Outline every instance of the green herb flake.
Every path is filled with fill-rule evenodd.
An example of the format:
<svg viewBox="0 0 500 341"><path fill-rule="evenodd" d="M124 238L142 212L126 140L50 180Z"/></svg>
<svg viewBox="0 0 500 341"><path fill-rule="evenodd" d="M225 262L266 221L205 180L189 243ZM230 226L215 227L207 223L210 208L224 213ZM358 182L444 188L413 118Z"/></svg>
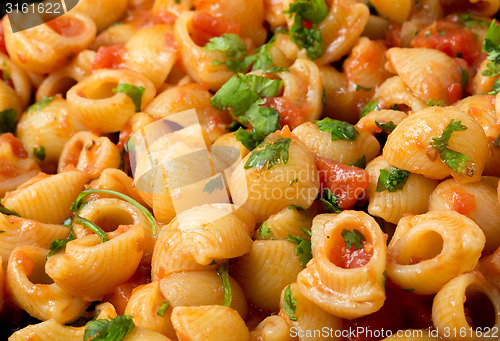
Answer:
<svg viewBox="0 0 500 341"><path fill-rule="evenodd" d="M460 175L463 174L470 177L474 175L475 168L474 167L474 163L469 157L462 153L448 149L449 140L453 132L458 132L467 130L468 128L460 123L462 122L452 119L441 135L441 137L431 139L430 145L435 148L438 152L442 161L456 173Z"/></svg>
<svg viewBox="0 0 500 341"><path fill-rule="evenodd" d="M244 166L245 169L254 168L259 169L263 169L267 166L267 170L271 169L274 165L278 165L282 163L287 164L289 157L289 150L291 139L289 138L281 138L272 144L265 144L264 148L257 151L252 152L248 160Z"/></svg>
<svg viewBox="0 0 500 341"><path fill-rule="evenodd" d="M376 99L367 103L362 109L360 114L360 118L364 117L365 116L369 113L373 111L377 111L380 110L377 104L377 100Z"/></svg>
<svg viewBox="0 0 500 341"><path fill-rule="evenodd" d="M4 230L0 230L0 234L3 234L7 232Z"/></svg>
<svg viewBox="0 0 500 341"><path fill-rule="evenodd" d="M134 329L135 325L132 319L132 316L126 315L122 316L117 316L116 318L107 320L108 319L100 319L89 322L86 327L84 332L83 341L86 341L90 339L93 341L119 341L125 338L128 333Z"/></svg>
<svg viewBox="0 0 500 341"><path fill-rule="evenodd" d="M326 189L323 189L322 195L319 200L322 202L324 209L327 213L338 213L342 212L338 205L338 200L335 194L333 194L328 188L324 188Z"/></svg>
<svg viewBox="0 0 500 341"><path fill-rule="evenodd" d="M284 296L284 300L283 304L285 313L286 313L291 321L297 321L297 318L295 317L297 304L296 298L295 300L291 291L291 285L288 285L286 289L285 290Z"/></svg>
<svg viewBox="0 0 500 341"><path fill-rule="evenodd" d="M37 148L35 147L33 150L33 154L35 158L43 162L45 160L46 156L46 154L44 146L41 146Z"/></svg>
<svg viewBox="0 0 500 341"><path fill-rule="evenodd" d="M488 58L487 69L482 72L483 76L491 77L495 77L500 75L500 25L497 25L495 20L492 20L491 24L485 37L482 48L482 51L488 53ZM500 91L500 77L495 82L491 91L487 93L495 95Z"/></svg>
<svg viewBox="0 0 500 341"><path fill-rule="evenodd" d="M40 101L32 105L28 108L28 112L37 112L41 110L50 104L55 98L55 96L53 97L42 97L44 98Z"/></svg>
<svg viewBox="0 0 500 341"><path fill-rule="evenodd" d="M438 106L442 107L444 106L441 101L442 100L438 100L436 103L432 98L428 100L427 105L428 106Z"/></svg>
<svg viewBox="0 0 500 341"><path fill-rule="evenodd" d="M316 125L321 132L327 132L331 134L331 141L342 140L354 141L359 134L358 130L352 125L346 122L340 121L329 118L325 118L322 120L316 122Z"/></svg>
<svg viewBox="0 0 500 341"><path fill-rule="evenodd" d="M443 36L446 35L446 31L442 30L437 30L438 34L443 35Z"/></svg>
<svg viewBox="0 0 500 341"><path fill-rule="evenodd" d="M466 88L466 87L468 83L469 77L469 72L461 67L460 66L461 74L461 87L464 92Z"/></svg>
<svg viewBox="0 0 500 341"><path fill-rule="evenodd" d="M229 281L229 267L228 263L221 263L217 268L217 274L221 277L223 288L224 296L224 300L222 305L228 307L231 305L232 299L232 294L231 287Z"/></svg>
<svg viewBox="0 0 500 341"><path fill-rule="evenodd" d="M292 186L299 181L298 180L297 177L295 180L294 178L291 182L290 180L290 187L294 187Z"/></svg>
<svg viewBox="0 0 500 341"><path fill-rule="evenodd" d="M169 308L171 304L170 301L166 300L160 306L157 312L157 315L161 317L165 317L166 313L166 312Z"/></svg>
<svg viewBox="0 0 500 341"><path fill-rule="evenodd" d="M11 210L2 205L0 205L0 213L1 213L5 215L10 215L19 216L19 214L13 210Z"/></svg>
<svg viewBox="0 0 500 341"><path fill-rule="evenodd" d="M354 162L349 164L351 166L357 167L362 169L366 167L366 155L363 155L361 158Z"/></svg>
<svg viewBox="0 0 500 341"><path fill-rule="evenodd" d="M488 21L472 17L470 14L463 13L465 14L458 14L458 17L465 21L464 22L465 26L471 27L475 27L480 26L487 27L491 24Z"/></svg>
<svg viewBox="0 0 500 341"><path fill-rule="evenodd" d="M290 234L287 234L287 241L297 245L295 252L298 257L299 255L299 260L303 268L305 268L307 264L312 258L312 254L311 241L300 237L291 236ZM310 231L303 229L301 229L302 232L310 236Z"/></svg>
<svg viewBox="0 0 500 341"><path fill-rule="evenodd" d="M254 59L254 63L252 67L252 71L258 70L262 70L264 72L273 72L288 71L288 69L281 67L277 67L273 65L273 58L270 52L271 45L275 43L277 38L274 35L267 43L261 46L255 50L256 55L252 56Z"/></svg>
<svg viewBox="0 0 500 341"><path fill-rule="evenodd" d="M216 190L221 190L224 188L222 178L222 177L219 173L219 175L212 179L208 181L204 187L203 192L207 192L210 194L211 194Z"/></svg>
<svg viewBox="0 0 500 341"><path fill-rule="evenodd" d="M403 291L409 292L410 292L410 293L415 291L415 289L413 288L407 288L402 290L405 290Z"/></svg>
<svg viewBox="0 0 500 341"><path fill-rule="evenodd" d="M46 256L47 259L62 250L65 249L67 243L75 239L76 239L71 222L71 218L69 218L62 224L65 226L70 227L70 231L68 237L64 239L56 239L50 243L49 249L50 249L49 253ZM69 219L69 223L68 224L68 219Z"/></svg>
<svg viewBox="0 0 500 341"><path fill-rule="evenodd" d="M6 62L4 61L2 64L2 79L6 81L11 79L11 75L10 75L8 66Z"/></svg>
<svg viewBox="0 0 500 341"><path fill-rule="evenodd" d="M342 233L341 231L341 236L343 237L345 246L350 250L354 249L354 250L363 248L363 244L362 242L366 241L365 237L363 235L360 231L356 229L350 230L343 229Z"/></svg>
<svg viewBox="0 0 500 341"><path fill-rule="evenodd" d="M369 87L365 87L360 85L356 85L355 91L359 91L361 90L366 91L370 91L373 89Z"/></svg>
<svg viewBox="0 0 500 341"><path fill-rule="evenodd" d="M260 239L264 240L273 239L273 235L271 230L269 226L268 227L267 222L263 222L259 228L258 233Z"/></svg>
<svg viewBox="0 0 500 341"><path fill-rule="evenodd" d="M15 131L16 126L17 122L16 124L17 112L13 109L7 109L0 112L0 134L6 133Z"/></svg>
<svg viewBox="0 0 500 341"><path fill-rule="evenodd" d="M132 101L135 106L136 113L141 111L141 109L142 97L146 89L142 86L137 87L137 86L132 85L124 83L123 83L111 90L115 93L125 93Z"/></svg>
<svg viewBox="0 0 500 341"><path fill-rule="evenodd" d="M376 192L380 192L384 191L393 192L400 190L402 190L410 174L410 172L396 168L391 166L390 168L380 169L380 175L378 179L377 185Z"/></svg>
<svg viewBox="0 0 500 341"><path fill-rule="evenodd" d="M378 127L384 131L389 132L389 133L393 131L396 127L396 125L391 121L389 121L385 123L381 123L377 121L375 121L375 122L377 126Z"/></svg>
<svg viewBox="0 0 500 341"><path fill-rule="evenodd" d="M214 60L212 64L217 65L224 64L230 71L237 72L245 71L249 67L252 62L252 60L245 58L248 53L245 42L237 35L232 33L226 33L221 36L211 38L207 44L202 48L209 51L221 51L225 52L225 61L220 61Z"/></svg>

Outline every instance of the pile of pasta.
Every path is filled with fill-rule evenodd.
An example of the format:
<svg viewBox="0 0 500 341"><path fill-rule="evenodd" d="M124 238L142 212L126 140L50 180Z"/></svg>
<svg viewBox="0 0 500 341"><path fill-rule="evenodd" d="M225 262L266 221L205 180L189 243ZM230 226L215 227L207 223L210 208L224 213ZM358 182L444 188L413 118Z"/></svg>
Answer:
<svg viewBox="0 0 500 341"><path fill-rule="evenodd" d="M40 26L14 33L7 16L3 17L0 34L0 186L0 321L10 340L262 340L498 340L500 336L500 98L500 25L493 19L500 7L499 0L81 0L73 10ZM231 202L200 203L186 209L174 208L179 195L168 182L177 176L203 180L197 159L188 158L139 185L139 174L154 152L161 164L197 150L230 146L238 158L227 178L216 178L186 200L196 203L212 193L228 194ZM137 153L130 141L153 124L174 117L185 117L194 111L202 129L197 139L188 128L158 138L148 153Z"/></svg>

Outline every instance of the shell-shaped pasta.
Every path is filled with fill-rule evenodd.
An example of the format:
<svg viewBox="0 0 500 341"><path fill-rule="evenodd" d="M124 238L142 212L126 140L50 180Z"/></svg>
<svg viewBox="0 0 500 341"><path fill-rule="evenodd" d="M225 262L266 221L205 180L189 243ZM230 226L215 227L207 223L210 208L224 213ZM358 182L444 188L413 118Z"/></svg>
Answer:
<svg viewBox="0 0 500 341"><path fill-rule="evenodd" d="M289 206L284 208L277 213L270 216L265 222L265 224L269 229L272 235L264 239L282 240L286 240L287 235L298 236L303 238L307 238L307 236L301 229L309 230L311 227L314 215L301 208ZM256 239L263 239L260 234L256 234Z"/></svg>
<svg viewBox="0 0 500 341"><path fill-rule="evenodd" d="M442 179L450 175L459 182L464 183L474 182L480 179L488 153L488 147L487 138L481 126L468 115L453 107L439 107L435 106L424 109L410 115L398 125L388 138L383 151L383 155L392 166L434 179ZM443 162L438 153L430 144L433 138L441 137L446 127L450 124L451 120L460 121L467 129L463 131L453 132L449 141L448 149L467 155L472 163L463 174L457 174Z"/></svg>
<svg viewBox="0 0 500 341"><path fill-rule="evenodd" d="M224 295L221 277L212 269L207 271L187 271L173 273L160 281L160 289L164 298L170 301L172 307L181 306L223 305ZM244 320L247 316L248 308L244 293L238 282L229 276L229 283L231 288L232 298L230 307L236 310Z"/></svg>
<svg viewBox="0 0 500 341"><path fill-rule="evenodd" d="M28 312L32 316L43 321L53 318L60 323L65 323L73 321L81 315L89 304L81 299L70 294L55 284L51 278L45 272L46 255L50 250L34 246L19 246L12 253L9 259L7 270L6 282L10 293L15 303L20 307Z"/></svg>
<svg viewBox="0 0 500 341"><path fill-rule="evenodd" d="M355 127L359 130L366 131L372 134L380 133L383 130L377 126L377 122L383 124L390 122L397 126L401 121L407 117L407 114L401 111L393 110L380 110L376 111L372 111L360 119L357 123Z"/></svg>
<svg viewBox="0 0 500 341"><path fill-rule="evenodd" d="M433 301L432 312L432 321L441 336L447 341L473 341L488 340L492 337L484 332L487 326L489 330L498 330L500 327L500 294L494 287L485 280L481 273L476 271L460 275L446 283L436 295ZM454 333L446 334L446 330L458 330L457 334ZM470 310L470 315L465 313L466 306ZM470 321L474 326L473 328L469 322Z"/></svg>
<svg viewBox="0 0 500 341"><path fill-rule="evenodd" d="M0 69L4 72L9 75L9 78L12 83L12 86L18 96L22 106L24 108L28 105L31 99L31 86L30 81L28 77L24 71L17 65L6 55L4 53L0 53Z"/></svg>
<svg viewBox="0 0 500 341"><path fill-rule="evenodd" d="M175 39L182 63L188 75L198 83L204 84L214 91L218 90L234 73L230 71L224 65L213 65L214 60L223 61L225 54L221 51L208 51L197 45L192 39L190 34L193 29L193 19L196 13L191 11L182 13L175 22L174 31L174 35Z"/></svg>
<svg viewBox="0 0 500 341"><path fill-rule="evenodd" d="M329 213L331 214L323 213L325 214L320 214L315 216L311 227L311 247L314 255L314 251L318 242L322 235L325 228L325 224L336 217L338 213Z"/></svg>
<svg viewBox="0 0 500 341"><path fill-rule="evenodd" d="M58 286L69 293L89 301L99 300L116 286L128 280L135 272L142 257L144 246L144 230L142 226L133 225L123 227L107 235L111 238L103 244L97 235L90 235L68 242L64 253L56 254L48 259L45 268L47 273Z"/></svg>
<svg viewBox="0 0 500 341"><path fill-rule="evenodd" d="M500 233L499 229L500 223L500 204L498 200L497 186L492 186L483 181L469 184L458 184L454 179L449 179L439 184L430 197L429 206L429 210L453 210L466 216L474 221L482 230L486 238L485 251L490 252L496 250L500 245Z"/></svg>
<svg viewBox="0 0 500 341"><path fill-rule="evenodd" d="M444 105L448 105L459 99L451 96L451 89L454 83L460 88L461 80L461 70L459 65L450 57L443 52L435 49L419 48L391 48L386 52L388 70L397 74L413 93L420 99L427 103L431 99L436 102L441 101Z"/></svg>
<svg viewBox="0 0 500 341"><path fill-rule="evenodd" d="M44 224L37 221L22 218L12 215L6 215L0 214L0 230L4 231L0 235L0 257L5 260L4 265L6 266L11 253L16 247L26 245L37 246L48 249L52 241L56 239L63 239L67 237L69 233L69 228L65 226L60 225Z"/></svg>
<svg viewBox="0 0 500 341"><path fill-rule="evenodd" d="M172 314L171 319L177 334L180 340L191 341L229 341L233 340L246 341L250 341L250 335L244 321L236 311L229 307L214 305L191 307L174 307Z"/></svg>
<svg viewBox="0 0 500 341"><path fill-rule="evenodd" d="M253 242L250 252L239 258L236 264L231 267L231 273L234 277L242 286L246 296L251 303L262 309L269 311L278 311L281 292L284 287L294 282L299 272L303 269L295 252L297 245L284 240L263 240Z"/></svg>
<svg viewBox="0 0 500 341"><path fill-rule="evenodd" d="M125 309L125 315L132 315L136 326L144 328L160 333L169 337L175 340L176 336L170 318L173 306L171 306L165 311L163 316L157 314L160 308L160 306L166 301L160 290L159 281L154 281L148 284L140 286L134 289Z"/></svg>
<svg viewBox="0 0 500 341"><path fill-rule="evenodd" d="M381 108L389 108L394 105L398 105L400 104L405 105L414 111L420 110L426 108L427 106L425 102L413 94L406 84L403 82L402 78L398 76L395 76L388 79L381 85L377 91L375 96L377 99L377 106Z"/></svg>
<svg viewBox="0 0 500 341"><path fill-rule="evenodd" d="M41 101L45 97L51 97L60 94L61 96L65 96L67 91L78 82L79 82L89 75L92 69L92 64L96 55L96 51L86 50L80 52L70 64L47 76L40 84L36 92L35 101Z"/></svg>
<svg viewBox="0 0 500 341"><path fill-rule="evenodd" d="M292 135L286 126L282 131L269 135L261 146L248 155L239 163L229 179L229 186L232 198L234 203L250 211L255 217L257 222L262 222L271 215L290 205L298 206L306 209L310 207L319 190L319 178L313 155L307 147L293 133ZM268 170L266 166L261 169L253 168L245 169L244 166L251 156L260 149L279 140L281 138L290 138L291 142L288 151L288 160L286 164L282 162ZM296 179L298 180L291 187L290 183Z"/></svg>
<svg viewBox="0 0 500 341"><path fill-rule="evenodd" d="M339 60L350 51L360 36L369 18L369 11L367 6L356 1L352 0L332 0L330 6L330 10L328 16L319 24L318 28L321 32L321 36L325 47L325 51L323 55L314 61L319 65L324 65ZM287 10L292 0L283 0L283 10ZM295 19L287 17L288 28L290 29ZM305 52L301 50L300 55L305 56Z"/></svg>
<svg viewBox="0 0 500 341"><path fill-rule="evenodd" d="M296 308L294 316L295 321L291 320L284 310L284 294L286 289L283 290L280 301L281 310L279 315L286 319L289 324L296 330L299 335L303 333L319 330L326 328L330 331L329 335L325 335L321 332L319 337L315 333L313 337L306 336L299 337L299 341L308 341L335 340L340 341L343 337L336 337L335 331L343 329L343 323L341 319L323 310L303 295L298 288L296 283L290 284L290 292L296 302Z"/></svg>
<svg viewBox="0 0 500 341"><path fill-rule="evenodd" d="M258 324L256 328L250 332L250 340L255 341L292 341L297 339L293 338L290 334L290 326L287 321L283 318L277 315L273 315L267 317L262 321Z"/></svg>
<svg viewBox="0 0 500 341"><path fill-rule="evenodd" d="M62 172L68 165L72 165L77 169L85 172L89 178L98 178L105 169L112 168L119 168L121 161L121 157L120 152L116 146L106 137L101 137L89 132L79 132L71 137L71 139L65 144L60 156L58 164L58 172Z"/></svg>
<svg viewBox="0 0 500 341"><path fill-rule="evenodd" d="M401 219L391 240L388 247L388 256L387 273L393 282L403 289L413 289L416 294L432 294L438 292L445 283L460 274L471 270L475 267L481 255L485 242L484 234L478 226L470 219L453 211L431 211L425 214L417 216L409 215Z"/></svg>
<svg viewBox="0 0 500 341"><path fill-rule="evenodd" d="M94 21L98 31L101 31L110 25L118 20L124 15L127 8L128 0L119 0L111 2L104 0L79 0L74 10L77 12L83 13L90 17Z"/></svg>
<svg viewBox="0 0 500 341"><path fill-rule="evenodd" d="M40 169L37 163L32 159L28 157L28 154L22 146L21 142L11 134L8 133L0 135L0 162L3 166L0 170L0 196L2 196L8 191L13 190L39 173Z"/></svg>
<svg viewBox="0 0 500 341"><path fill-rule="evenodd" d="M187 270L202 270L213 269L216 265L209 265L214 261L222 260L241 256L250 251L252 243L250 236L253 231L255 222L241 220L237 214L236 208L232 205L226 205L226 208L213 205L203 205L181 212L159 234L152 258L152 280L159 280L173 272Z"/></svg>
<svg viewBox="0 0 500 341"><path fill-rule="evenodd" d="M377 11L381 16L386 17L397 22L402 23L407 20L412 10L414 1L408 0L391 0L387 1L379 0L370 0L370 3L375 7Z"/></svg>
<svg viewBox="0 0 500 341"><path fill-rule="evenodd" d="M22 217L35 220L46 223L56 224L61 223L71 214L70 207L72 203L77 197L82 190L87 181L87 177L85 173L78 170L69 170L58 174L49 176L42 173L20 186L15 190L7 193L4 198L3 205L11 210L15 211Z"/></svg>
<svg viewBox="0 0 500 341"><path fill-rule="evenodd" d="M264 0L264 14L266 22L270 25L273 29L279 26L282 26L286 24L286 18L283 12L283 8L282 1L270 0Z"/></svg>
<svg viewBox="0 0 500 341"><path fill-rule="evenodd" d="M371 160L379 154L380 150L380 145L376 138L369 132L361 131L356 137L354 141L345 140L341 139L332 141L332 134L329 132L320 131L317 125L311 122L307 122L302 124L293 130L293 134L297 136L309 149L319 156L340 162L346 164L354 163L364 156L367 162Z"/></svg>
<svg viewBox="0 0 500 341"><path fill-rule="evenodd" d="M14 33L11 26L8 16L3 17L2 23L5 33L5 45L13 62L20 66L23 70L37 74L40 73L51 73L68 64L72 57L89 46L95 38L96 32L96 28L94 22L87 16L83 14L75 12L69 12L44 24Z"/></svg>
<svg viewBox="0 0 500 341"><path fill-rule="evenodd" d="M212 96L208 90L202 85L192 83L181 86L170 88L160 94L145 108L145 112L150 115L161 118L190 109L195 109L201 125L208 134L211 141L213 141L228 131L224 128L232 121L227 111L220 111L216 109L209 103Z"/></svg>
<svg viewBox="0 0 500 341"><path fill-rule="evenodd" d="M500 249L497 249L494 253L486 257L482 257L477 268L476 269L480 271L490 283L494 285L496 288L500 288Z"/></svg>
<svg viewBox="0 0 500 341"><path fill-rule="evenodd" d="M21 101L18 95L15 90L4 82L0 82L0 116L2 120L6 120L5 116L7 110L14 110L16 114L16 117L14 117L14 121L18 121L21 115L22 111ZM8 132L8 130L2 127L2 132Z"/></svg>
<svg viewBox="0 0 500 341"><path fill-rule="evenodd" d="M400 330L395 334L382 340L383 341L443 341L439 336L431 335L431 330L415 329L406 329L404 330Z"/></svg>
<svg viewBox="0 0 500 341"><path fill-rule="evenodd" d="M40 161L46 169L53 170L66 143L70 140L71 136L77 132L86 129L76 118L70 110L68 103L62 98L56 97L50 101L48 105L39 110L32 107L25 112L22 116L17 127L17 135L31 157L34 157L34 150L44 148L45 152L45 159Z"/></svg>
<svg viewBox="0 0 500 341"><path fill-rule="evenodd" d="M329 313L342 318L351 319L363 316L379 310L385 301L384 274L386 262L386 237L375 220L365 212L351 211L345 211L334 216L323 224L323 230L317 240L312 259L304 270L298 274L297 281L298 289L304 296ZM339 259L340 248L344 247L343 231L357 229L364 237L366 241L363 247L364 252L371 255L368 262L362 266L350 268L344 268Z"/></svg>
<svg viewBox="0 0 500 341"><path fill-rule="evenodd" d="M238 149L240 153L241 158L244 158L249 152L249 151L240 141L236 139L235 133L227 133L225 134L220 136L214 141L213 146L223 146L232 147Z"/></svg>
<svg viewBox="0 0 500 341"><path fill-rule="evenodd" d="M155 25L138 31L125 43L125 62L128 68L141 73L145 76L154 84L157 89L164 83L174 64L177 58L177 53L173 36L173 30L171 26L165 25Z"/></svg>
<svg viewBox="0 0 500 341"><path fill-rule="evenodd" d="M492 141L496 139L500 132L496 122L497 120L497 116L495 112L495 96L491 95L477 95L473 96L470 96L453 104L464 112L468 114L476 120L483 128L488 139Z"/></svg>
<svg viewBox="0 0 500 341"><path fill-rule="evenodd" d="M385 221L397 224L400 219L406 214L422 214L427 212L429 208L429 198L438 184L438 181L429 179L419 174L410 174L407 179L403 188L394 192L390 192L386 190L381 192L376 191L378 181L381 169L389 168L390 166L383 156L379 156L367 165L366 170L369 173L370 181L366 190L369 201L368 212L372 215L383 218Z"/></svg>
<svg viewBox="0 0 500 341"><path fill-rule="evenodd" d="M126 123L136 113L136 106L131 98L126 93L113 91L119 84L128 84L137 87L144 87L145 90L141 98L141 110L152 100L156 93L154 85L146 77L139 73L131 70L125 69L114 70L110 69L101 69L94 72L88 77L71 88L67 94L67 100L71 110L79 121L90 130L101 132L115 132L121 130Z"/></svg>

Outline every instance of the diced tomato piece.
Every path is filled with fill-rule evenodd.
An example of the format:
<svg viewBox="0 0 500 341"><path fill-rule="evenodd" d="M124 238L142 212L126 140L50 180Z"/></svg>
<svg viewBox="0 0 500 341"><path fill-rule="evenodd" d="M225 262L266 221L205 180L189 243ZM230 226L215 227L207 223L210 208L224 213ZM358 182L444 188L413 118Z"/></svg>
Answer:
<svg viewBox="0 0 500 341"><path fill-rule="evenodd" d="M348 248L344 245L340 250L340 253L342 262L338 265L343 268L347 269L351 269L361 267L367 264L371 258L371 254L365 252L364 248L354 249L354 247Z"/></svg>
<svg viewBox="0 0 500 341"><path fill-rule="evenodd" d="M447 193L447 199L452 202L452 209L457 212L464 215L468 215L469 214L476 209L476 200L475 196L471 194L466 192L462 188L458 187L453 189Z"/></svg>
<svg viewBox="0 0 500 341"><path fill-rule="evenodd" d="M5 34L4 29L2 24L0 22L0 52L7 54L8 54L5 43Z"/></svg>
<svg viewBox="0 0 500 341"><path fill-rule="evenodd" d="M421 30L416 37L412 39L411 44L412 47L422 47L436 49L441 51L454 58L459 57L467 61L469 65L473 64L477 59L481 57L481 44L470 30L462 27L457 23L446 20L439 20L426 28Z"/></svg>
<svg viewBox="0 0 500 341"><path fill-rule="evenodd" d="M279 123L283 126L287 125L293 130L298 126L305 122L305 112L304 107L298 106L293 103L288 99L283 97L265 97L265 103L261 106L266 107L270 107L275 109L279 112L280 118Z"/></svg>
<svg viewBox="0 0 500 341"><path fill-rule="evenodd" d="M367 187L369 182L369 176L366 171L357 167L345 165L336 161L316 156L315 160L320 176L321 188L328 188L338 199L339 208L343 209L351 209L354 205L359 197Z"/></svg>
<svg viewBox="0 0 500 341"><path fill-rule="evenodd" d="M93 62L93 69L110 68L119 68L124 65L123 54L125 50L124 43L120 43L115 45L105 46L101 46L97 51L96 57Z"/></svg>
<svg viewBox="0 0 500 341"><path fill-rule="evenodd" d="M401 24L395 22L391 22L386 32L385 39L386 42L389 47L400 47L402 44L401 30L402 28Z"/></svg>
<svg viewBox="0 0 500 341"><path fill-rule="evenodd" d="M200 11L202 12L196 12L193 18L193 32L191 33L191 37L196 44L200 46L204 46L211 38L220 36L226 33L233 33L239 35L240 33L240 24L221 18L212 16L208 13Z"/></svg>
<svg viewBox="0 0 500 341"><path fill-rule="evenodd" d="M0 136L0 144L3 143L9 143L11 147L14 154L15 155L21 158L25 158L28 157L28 154L20 140L15 137L12 133L5 133L1 135Z"/></svg>
<svg viewBox="0 0 500 341"><path fill-rule="evenodd" d="M79 35L83 32L84 28L83 23L79 20L72 19L65 16L61 16L46 23L48 26L60 35L67 37L73 37Z"/></svg>

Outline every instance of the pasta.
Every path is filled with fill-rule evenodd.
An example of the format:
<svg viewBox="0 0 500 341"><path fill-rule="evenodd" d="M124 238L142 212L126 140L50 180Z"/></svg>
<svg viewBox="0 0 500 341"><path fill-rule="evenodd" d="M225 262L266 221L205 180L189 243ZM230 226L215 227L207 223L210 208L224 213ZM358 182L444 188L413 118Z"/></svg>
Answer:
<svg viewBox="0 0 500 341"><path fill-rule="evenodd" d="M500 339L500 49L500 0L67 0L60 2L49 0L27 6L5 3L0 30L0 339L17 340L303 341L316 340L361 341L468 341ZM62 13L49 13L48 6L62 5Z"/></svg>

